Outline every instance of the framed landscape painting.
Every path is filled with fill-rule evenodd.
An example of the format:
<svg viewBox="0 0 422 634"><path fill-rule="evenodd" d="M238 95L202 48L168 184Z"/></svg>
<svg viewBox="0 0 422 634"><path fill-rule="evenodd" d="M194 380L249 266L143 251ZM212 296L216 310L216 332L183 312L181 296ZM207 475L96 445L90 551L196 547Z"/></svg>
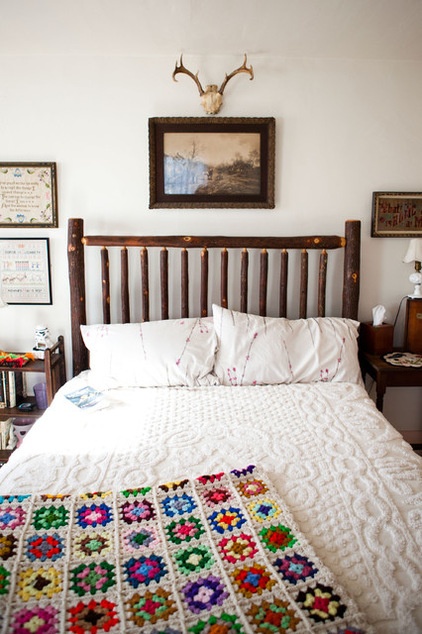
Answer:
<svg viewBox="0 0 422 634"><path fill-rule="evenodd" d="M274 208L274 178L275 118L150 118L149 123L150 178L150 208Z"/></svg>

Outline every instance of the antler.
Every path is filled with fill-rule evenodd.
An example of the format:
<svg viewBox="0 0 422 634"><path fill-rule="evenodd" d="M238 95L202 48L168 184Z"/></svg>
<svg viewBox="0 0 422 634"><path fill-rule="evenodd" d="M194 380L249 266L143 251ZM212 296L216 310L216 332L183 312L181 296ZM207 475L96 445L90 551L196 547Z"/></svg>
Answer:
<svg viewBox="0 0 422 634"><path fill-rule="evenodd" d="M200 82L198 78L198 73L194 74L183 66L182 58L182 54L180 57L180 62L178 66L177 61L174 69L172 77L174 81L177 81L175 77L178 73L186 74L192 78L196 84L198 88L200 96L204 95L204 91Z"/></svg>
<svg viewBox="0 0 422 634"><path fill-rule="evenodd" d="M186 74L194 80L198 88L201 99L201 104L207 114L217 114L221 107L223 99L222 96L225 88L228 81L237 74L243 72L250 74L250 80L254 79L253 66L247 67L247 56L245 52L243 64L228 75L226 73L224 81L219 89L217 89L217 85L213 84L207 85L205 91L204 90L198 78L198 73L194 74L183 65L182 55L181 54L179 64L176 62L172 77L175 82L178 73Z"/></svg>
<svg viewBox="0 0 422 634"><path fill-rule="evenodd" d="M250 76L250 80L254 79L253 69L252 64L248 69L246 65L247 63L247 55L245 52L244 56L244 60L243 64L228 75L226 74L225 78L218 91L222 95L225 88L229 80L237 74L243 72L247 72Z"/></svg>

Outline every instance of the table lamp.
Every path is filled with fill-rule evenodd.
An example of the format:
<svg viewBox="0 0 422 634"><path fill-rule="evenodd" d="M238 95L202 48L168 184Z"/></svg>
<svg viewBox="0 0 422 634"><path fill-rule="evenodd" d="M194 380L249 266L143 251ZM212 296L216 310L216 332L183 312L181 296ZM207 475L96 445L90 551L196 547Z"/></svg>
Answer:
<svg viewBox="0 0 422 634"><path fill-rule="evenodd" d="M410 282L415 285L414 288L413 294L409 294L408 297L413 298L422 298L421 290L422 278L421 270L422 252L422 238L414 238L416 239L411 239L406 253L403 259L404 263L414 262L415 271L409 277Z"/></svg>

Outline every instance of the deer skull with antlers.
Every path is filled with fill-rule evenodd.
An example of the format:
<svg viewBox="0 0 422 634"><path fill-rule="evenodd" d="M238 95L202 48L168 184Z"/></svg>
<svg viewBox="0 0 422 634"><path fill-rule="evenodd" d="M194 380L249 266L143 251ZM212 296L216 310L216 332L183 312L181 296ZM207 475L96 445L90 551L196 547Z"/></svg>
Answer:
<svg viewBox="0 0 422 634"><path fill-rule="evenodd" d="M176 80L176 75L181 73L186 74L194 80L198 88L201 99L201 104L207 114L217 114L221 107L223 99L222 96L225 88L229 80L236 75L243 72L250 75L250 80L254 79L253 66L247 67L247 56L245 53L243 65L226 75L219 89L216 84L207 85L205 90L203 89L198 77L198 72L195 74L184 67L181 54L179 64L176 62L172 77L175 82Z"/></svg>

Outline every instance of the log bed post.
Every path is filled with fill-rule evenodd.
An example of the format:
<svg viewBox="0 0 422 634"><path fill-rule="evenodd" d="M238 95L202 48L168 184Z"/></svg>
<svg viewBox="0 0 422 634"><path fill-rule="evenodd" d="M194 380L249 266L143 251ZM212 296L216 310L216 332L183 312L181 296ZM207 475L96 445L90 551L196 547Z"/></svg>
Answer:
<svg viewBox="0 0 422 634"><path fill-rule="evenodd" d="M345 241L346 239L344 258L343 302L342 307L342 316L348 318L358 320L358 310L360 287L360 240L361 222L357 220L347 220L345 224Z"/></svg>
<svg viewBox="0 0 422 634"><path fill-rule="evenodd" d="M75 376L88 367L88 351L83 342L80 330L80 325L86 323L86 301L85 278L84 252L83 237L83 220L78 218L70 218L68 222L68 258L70 289L70 300L72 316L71 325L72 347L72 360L73 376Z"/></svg>

